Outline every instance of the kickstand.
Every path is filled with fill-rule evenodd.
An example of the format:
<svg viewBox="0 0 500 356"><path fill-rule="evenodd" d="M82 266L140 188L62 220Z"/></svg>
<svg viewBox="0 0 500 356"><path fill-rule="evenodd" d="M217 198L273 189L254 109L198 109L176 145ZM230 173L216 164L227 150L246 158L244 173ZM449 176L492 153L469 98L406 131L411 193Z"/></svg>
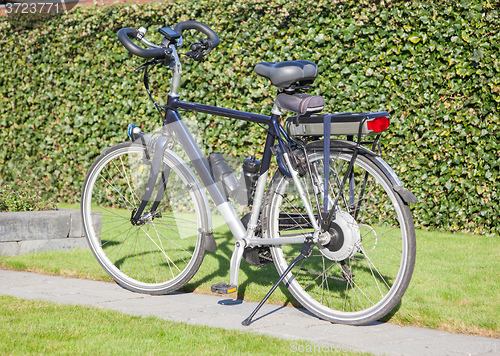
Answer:
<svg viewBox="0 0 500 356"><path fill-rule="evenodd" d="M248 318L243 321L242 325L246 326L251 325L252 319L275 290L283 280L285 277L297 263L310 256L313 248L313 243L312 238L306 238L302 247L300 255L292 262L282 274L278 280L273 286L267 294L258 305Z"/></svg>

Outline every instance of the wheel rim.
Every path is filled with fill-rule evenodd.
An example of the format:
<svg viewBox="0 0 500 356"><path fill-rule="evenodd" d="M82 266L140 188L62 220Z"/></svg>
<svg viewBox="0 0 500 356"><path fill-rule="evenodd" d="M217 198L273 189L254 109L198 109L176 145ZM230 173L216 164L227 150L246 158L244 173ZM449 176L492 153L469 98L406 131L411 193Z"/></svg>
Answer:
<svg viewBox="0 0 500 356"><path fill-rule="evenodd" d="M200 210L195 203L198 199L196 189L190 182L190 177L181 164L167 154L163 162L171 168L165 195L157 210L161 215L139 226L132 224L130 220L134 210L141 201L149 173L149 166L144 159L142 146L127 145L103 157L90 172L86 180L82 201L82 208L85 232L92 250L98 261L117 282L128 288L142 292L158 292L177 288L199 266L204 250L201 245L201 234L199 234ZM159 177L151 197L156 197L156 193L162 181ZM144 210L149 212L150 205ZM101 218L102 225L98 226Z"/></svg>
<svg viewBox="0 0 500 356"><path fill-rule="evenodd" d="M368 183L365 187L366 200L358 207L356 199L352 200L352 194L345 194L339 201L341 210L336 213L344 222L349 222L349 218L342 218L346 213L350 216L358 215L356 220L361 241L356 242L356 231L351 232L351 236L334 248L329 248L318 244L311 256L295 268L285 279L292 293L301 304L320 317L339 322L357 323L359 321L376 320L391 310L400 299L408 283L413 265L409 266L409 251L407 229L403 212L397 198L386 179L363 159L358 157L355 177L364 177L365 172L369 172ZM270 206L268 230L273 238L289 233L298 233L294 230L308 230L303 227L287 227L286 232L279 224L277 216L286 216L287 212L297 214L299 211L297 198L290 186L288 179L282 178L276 189L273 200ZM281 274L288 265L300 252L300 245L275 247L271 249L278 270ZM338 186L349 161L350 155L340 154L330 158L331 179ZM355 182L354 197L361 192L363 179ZM358 249L351 253L341 250L350 244ZM311 155L310 162L320 162L322 155ZM303 179L310 192L310 183ZM398 229L394 228L395 221L399 224ZM376 198L385 196L386 200ZM317 172L323 172L320 166Z"/></svg>

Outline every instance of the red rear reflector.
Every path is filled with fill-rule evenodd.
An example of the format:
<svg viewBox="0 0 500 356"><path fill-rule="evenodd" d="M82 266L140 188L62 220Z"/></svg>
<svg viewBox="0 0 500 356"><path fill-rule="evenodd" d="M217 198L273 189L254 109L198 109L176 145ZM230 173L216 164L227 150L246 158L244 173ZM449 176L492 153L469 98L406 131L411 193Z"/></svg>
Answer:
<svg viewBox="0 0 500 356"><path fill-rule="evenodd" d="M389 127L390 123L390 122L389 118L385 117L379 117L367 122L367 129L372 131L375 132L381 132L385 130Z"/></svg>

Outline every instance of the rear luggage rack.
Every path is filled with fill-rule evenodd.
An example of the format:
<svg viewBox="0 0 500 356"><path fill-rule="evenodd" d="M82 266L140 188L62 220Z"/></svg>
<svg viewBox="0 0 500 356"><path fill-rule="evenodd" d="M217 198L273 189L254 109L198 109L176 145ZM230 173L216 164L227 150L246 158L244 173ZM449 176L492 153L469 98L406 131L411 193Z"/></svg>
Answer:
<svg viewBox="0 0 500 356"><path fill-rule="evenodd" d="M330 117L331 123L331 136L345 135L350 136L359 135L360 131L362 136L368 136L377 135L388 128L390 124L389 115L388 111L382 111L378 112L350 113L320 114L304 115L289 117L286 121L286 128L289 135L294 136L324 136L324 119Z"/></svg>

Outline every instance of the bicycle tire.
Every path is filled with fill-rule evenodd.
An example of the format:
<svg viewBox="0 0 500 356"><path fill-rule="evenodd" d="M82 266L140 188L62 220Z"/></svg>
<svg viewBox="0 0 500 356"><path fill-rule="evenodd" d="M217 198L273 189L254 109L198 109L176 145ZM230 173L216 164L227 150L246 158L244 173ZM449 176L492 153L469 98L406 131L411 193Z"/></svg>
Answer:
<svg viewBox="0 0 500 356"><path fill-rule="evenodd" d="M183 286L192 278L199 268L205 255L206 241L202 231L209 231L207 214L200 183L194 174L184 162L170 150L166 150L163 159L164 167L169 167L169 173L164 197L156 211L162 214L140 226L132 223L131 218L142 198L147 182L150 170L149 161L145 153L145 146L127 142L111 147L99 156L92 165L86 176L82 191L81 210L85 234L92 252L105 271L122 287L135 292L151 294L164 294L177 290ZM152 195L153 201L162 178L158 178Z"/></svg>
<svg viewBox="0 0 500 356"><path fill-rule="evenodd" d="M330 200L340 195L336 217L331 226L332 238L327 245L316 243L310 257L297 264L283 281L295 298L308 310L319 317L332 322L353 325L363 325L380 319L392 311L399 303L409 284L413 272L416 255L416 243L413 219L409 207L392 188L389 178L366 156L359 155L356 160L352 184L347 183L340 193L341 181L352 157L351 153L331 151L330 156ZM264 209L263 222L264 237L271 238L283 236L287 234L308 233L313 231L310 222L297 218L305 214L297 193L292 189L293 183L278 170L271 182ZM271 247L273 260L280 276L300 251L302 245L280 245ZM308 155L311 167L316 166L313 174L323 185L323 151L316 151ZM308 193L313 196L308 174L301 179Z"/></svg>

